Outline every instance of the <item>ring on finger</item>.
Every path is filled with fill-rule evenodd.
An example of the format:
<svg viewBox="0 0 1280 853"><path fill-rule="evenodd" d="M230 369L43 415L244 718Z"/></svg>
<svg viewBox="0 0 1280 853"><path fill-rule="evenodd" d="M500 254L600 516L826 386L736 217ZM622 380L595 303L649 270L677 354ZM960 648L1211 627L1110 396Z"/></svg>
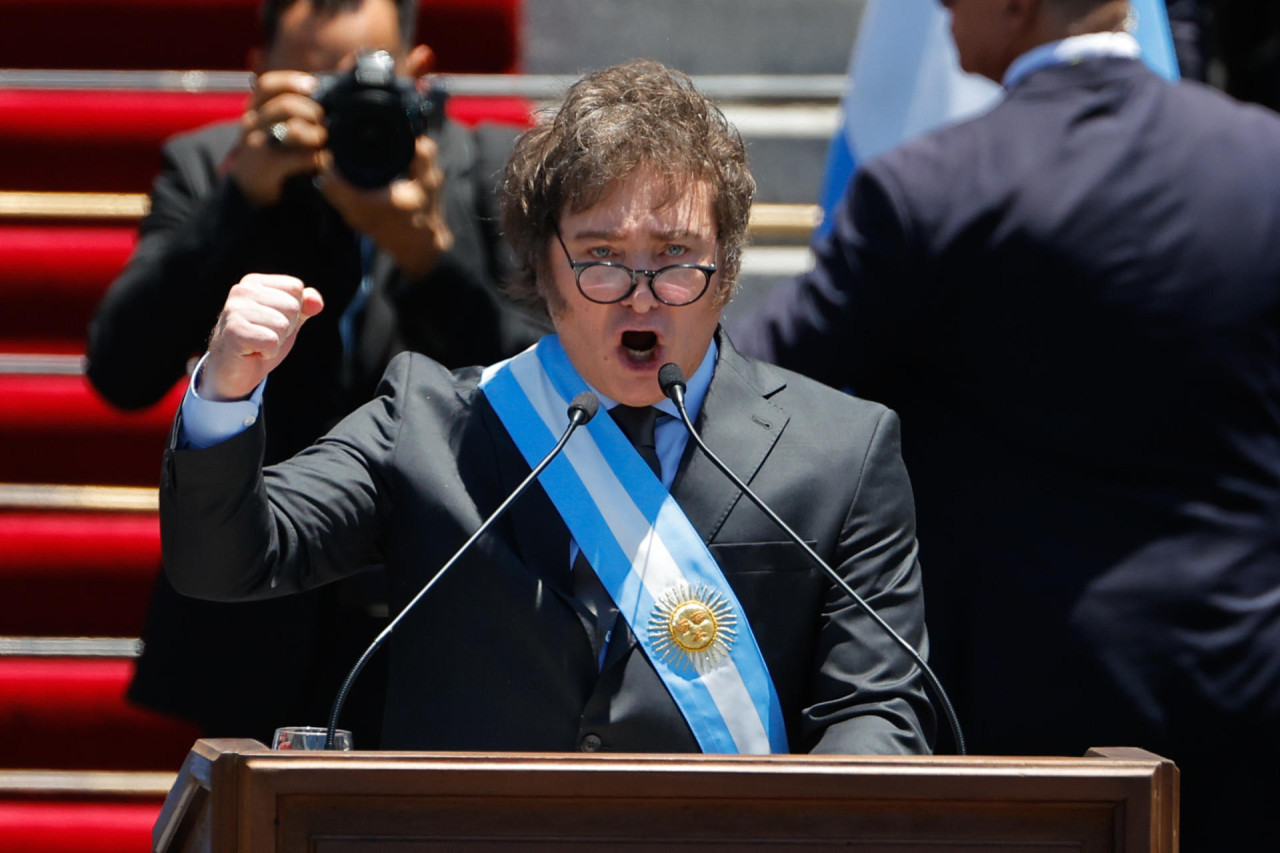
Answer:
<svg viewBox="0 0 1280 853"><path fill-rule="evenodd" d="M290 131L288 125L284 122L274 122L268 129L267 141L269 145L274 148L283 148L287 146L290 135Z"/></svg>

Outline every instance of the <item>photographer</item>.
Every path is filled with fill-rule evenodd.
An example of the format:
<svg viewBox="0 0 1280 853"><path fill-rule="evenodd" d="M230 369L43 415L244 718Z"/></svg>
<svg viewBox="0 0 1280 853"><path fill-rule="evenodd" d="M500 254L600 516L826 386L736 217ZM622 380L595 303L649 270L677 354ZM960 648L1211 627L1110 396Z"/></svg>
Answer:
<svg viewBox="0 0 1280 853"><path fill-rule="evenodd" d="M416 0L264 0L264 45L249 54L256 81L242 117L170 140L134 256L103 299L89 330L88 375L95 388L111 403L128 410L156 403L186 373L191 355L201 352L231 286L251 270L289 274L313 283L331 307L265 389L266 462L283 459L305 446L368 396L390 357L405 348L420 351L451 367L491 362L520 350L541 334L541 326L499 294L509 252L497 233L493 186L517 132L490 126L473 133L448 122L414 141L407 165L383 186L357 186L336 167L327 111L312 95L342 79L349 90L358 55L385 50L400 78L418 79L432 64L429 47L413 46ZM145 647L129 697L138 703L201 723L207 734L268 738L279 721L322 720L346 668L377 630L380 572L293 599L231 606L190 601L159 580L144 633ZM229 701L251 695L253 703Z"/></svg>

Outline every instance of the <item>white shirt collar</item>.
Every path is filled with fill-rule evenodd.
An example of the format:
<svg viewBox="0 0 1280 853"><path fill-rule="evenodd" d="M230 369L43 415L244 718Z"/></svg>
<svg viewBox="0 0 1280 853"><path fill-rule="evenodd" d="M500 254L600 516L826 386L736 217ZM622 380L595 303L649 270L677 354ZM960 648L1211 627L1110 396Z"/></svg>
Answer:
<svg viewBox="0 0 1280 853"><path fill-rule="evenodd" d="M1085 34L1039 45L1017 58L1009 67L1003 79L1004 89L1011 89L1033 72L1051 66L1078 62L1087 58L1102 57L1139 58L1141 50L1137 39L1128 32L1100 32Z"/></svg>

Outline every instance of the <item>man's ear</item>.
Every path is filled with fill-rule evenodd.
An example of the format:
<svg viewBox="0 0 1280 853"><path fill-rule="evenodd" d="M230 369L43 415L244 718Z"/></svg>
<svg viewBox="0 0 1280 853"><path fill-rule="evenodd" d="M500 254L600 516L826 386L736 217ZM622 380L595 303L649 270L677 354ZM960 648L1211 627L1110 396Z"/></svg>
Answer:
<svg viewBox="0 0 1280 853"><path fill-rule="evenodd" d="M1004 7L1004 16L1009 22L1024 26L1038 18L1044 9L1044 3L1040 0L1005 0Z"/></svg>
<svg viewBox="0 0 1280 853"><path fill-rule="evenodd" d="M434 52L427 45L416 45L409 53L405 62L405 75L411 78L418 78L433 70L435 62Z"/></svg>
<svg viewBox="0 0 1280 853"><path fill-rule="evenodd" d="M1005 0L1003 20L1007 32L1015 38L1021 40L1030 39L1029 43L1025 44L1019 40L1019 53L1032 46L1061 36L1051 37L1047 34L1055 22L1050 14L1051 10L1043 0Z"/></svg>

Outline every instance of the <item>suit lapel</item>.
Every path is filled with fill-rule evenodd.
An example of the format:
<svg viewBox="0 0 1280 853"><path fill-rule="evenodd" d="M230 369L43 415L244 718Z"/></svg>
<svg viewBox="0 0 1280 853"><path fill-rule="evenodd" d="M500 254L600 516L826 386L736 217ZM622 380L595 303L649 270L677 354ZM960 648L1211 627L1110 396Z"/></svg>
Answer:
<svg viewBox="0 0 1280 853"><path fill-rule="evenodd" d="M569 559L569 535L567 527L541 486L535 482L508 511L514 548L523 563L563 598L573 601ZM482 407L486 428L493 437L492 445L499 482L494 499L500 501L513 491L531 470L487 399L479 393L477 405Z"/></svg>
<svg viewBox="0 0 1280 853"><path fill-rule="evenodd" d="M788 413L768 399L785 385L781 380L764 375L757 364L746 359L735 351L725 335L719 334L719 355L715 373L695 424L707 445L732 471L748 485L765 462L789 420ZM672 493L700 535L710 544L742 492L714 465L690 437L673 485Z"/></svg>

